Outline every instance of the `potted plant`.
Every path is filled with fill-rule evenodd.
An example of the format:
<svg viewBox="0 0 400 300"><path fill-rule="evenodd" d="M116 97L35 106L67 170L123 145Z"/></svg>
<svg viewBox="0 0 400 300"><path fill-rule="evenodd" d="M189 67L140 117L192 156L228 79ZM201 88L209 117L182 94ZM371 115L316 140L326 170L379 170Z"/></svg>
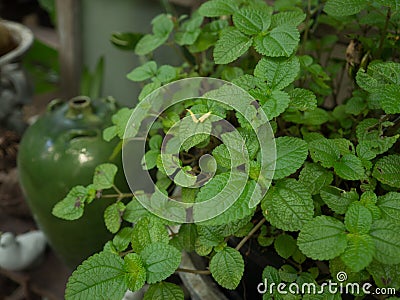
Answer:
<svg viewBox="0 0 400 300"><path fill-rule="evenodd" d="M129 168L139 162L157 188L151 191L122 191L112 182L118 168L111 164L101 164L94 173L93 182L97 192L87 189L89 203L105 189L114 189L115 202L104 211L105 224L115 237L106 244L103 251L87 259L70 277L66 290L66 299L121 299L127 289L138 290L146 283L150 285L143 299L184 299L182 289L164 280L176 272L209 275L223 288L233 290L240 285L245 267L244 259L253 252L239 252L250 243L264 256L278 255L282 259L279 265L268 265L258 274L257 291L246 291L266 299L341 299L341 293L360 297L391 295L399 288L400 238L399 147L400 79L398 19L400 10L396 1L333 0L323 1L276 1L273 6L257 0L212 0L206 2L190 16L175 17L164 13L152 20L153 32L142 37L134 46L134 52L148 60L126 76L130 79L144 83L136 109L123 108L113 116L113 125L103 132L104 140L121 139L119 149L129 146L123 155L126 176L131 188L143 180L142 170ZM223 197L236 199L217 213L196 218L196 206L222 193L232 178L240 178ZM151 52L163 44L171 45L185 61L181 66L159 65L151 59ZM200 270L180 267L182 250L205 257L207 267ZM54 209L57 216L72 210L84 210L84 206L73 206L63 199ZM344 58L338 60L333 49L342 40L350 41ZM191 219L181 220L180 206L192 210ZM273 132L275 138L260 140L259 134ZM223 123L232 125L219 136L218 127ZM341 81L348 72L350 81L346 88ZM170 141L180 135L186 136L178 144ZM350 95L340 99L344 89L350 88ZM178 199L177 206L167 207L171 199ZM206 183L196 188L200 174ZM207 154L213 157L202 162L199 158ZM119 36L129 42L129 34ZM194 84L186 89L187 79ZM187 101L174 102L179 96ZM151 124L144 121L153 116Z"/></svg>

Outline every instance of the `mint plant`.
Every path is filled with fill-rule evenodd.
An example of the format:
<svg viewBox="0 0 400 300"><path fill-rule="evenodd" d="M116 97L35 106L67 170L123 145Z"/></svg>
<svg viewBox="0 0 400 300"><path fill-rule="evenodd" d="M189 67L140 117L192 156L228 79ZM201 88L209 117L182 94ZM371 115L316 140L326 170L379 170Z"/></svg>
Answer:
<svg viewBox="0 0 400 300"><path fill-rule="evenodd" d="M188 272L212 276L219 285L227 289L234 289L239 285L246 267L240 249L251 239L270 252L275 252L286 261L279 269L267 265L259 279L274 283L313 283L318 286L328 280L339 282L338 273L347 272L346 282L368 282L374 287L399 289L400 243L400 159L399 150L400 122L399 5L397 1L366 0L278 1L272 7L259 0L212 0L206 2L190 16L158 15L152 22L152 33L143 36L131 33L114 34L112 42L146 58L146 62L126 75L130 80L143 83L140 101L160 87L180 79L200 76L218 78L234 83L256 99L258 109L265 113L275 134L276 165L271 187L260 202L255 199L261 167L260 146L255 133L241 114L221 105L202 99L190 99L163 112L151 128L142 162L143 168L150 171L157 187L168 196L179 190L181 200L189 205L210 199L221 191L228 181L231 164L240 162L231 157L226 145L211 136L211 127L215 125L211 113L233 124L245 141L249 160L249 174L238 200L222 214L204 222L177 224L159 217L143 207L137 196L114 185L117 167L111 164L102 164L96 169L92 185L75 187L52 211L56 216L69 220L78 219L84 212L84 208L107 190L107 197L116 201L104 211L105 226L116 236L104 246L104 250L83 262L68 280L65 299L121 299L127 289L137 291L147 282L150 286L143 299L184 299L180 287L166 281L174 272ZM202 126L202 132L186 140L179 152L178 163L190 178L199 174L199 158L207 152L215 158L214 175L203 187L192 189L182 185L178 175L171 179L161 160L161 147L167 133L176 123L188 115L193 119L188 126ZM104 140L122 139L115 153L121 150L125 129L133 109L123 108L112 118L113 125L103 132ZM174 48L184 61L180 66L160 65L152 59L153 52L163 44ZM180 269L181 251L195 252L209 261L209 268L202 270ZM350 39L345 59L336 59L331 51L345 31ZM344 73L349 74L352 85L350 98L339 99ZM299 299L302 295L280 294L275 290L273 294L264 294L263 299ZM341 298L339 294L331 295L327 289L322 295L303 295L303 299ZM335 34L318 37L322 26L330 28ZM231 237L242 239L239 243L232 244ZM327 99L331 99L335 105L329 106Z"/></svg>

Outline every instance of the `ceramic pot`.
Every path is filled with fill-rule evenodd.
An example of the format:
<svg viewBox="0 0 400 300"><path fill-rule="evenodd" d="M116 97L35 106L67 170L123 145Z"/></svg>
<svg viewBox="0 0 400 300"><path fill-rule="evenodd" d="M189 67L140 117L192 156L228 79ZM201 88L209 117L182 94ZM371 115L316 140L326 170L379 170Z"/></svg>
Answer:
<svg viewBox="0 0 400 300"><path fill-rule="evenodd" d="M18 165L20 181L24 194L39 227L46 235L52 247L70 267L75 267L90 255L101 250L104 244L111 236L104 225L103 216L105 208L111 203L109 199L97 199L85 207L84 217L74 221L65 221L52 215L53 206L65 197L71 188L77 185L86 185L91 184L95 167L100 164L106 162L116 163L119 167L119 173L116 180L125 184L120 156L110 161L110 157L118 141L107 143L102 138L102 130L110 125L112 113L117 109L114 101L107 99L92 101L86 97L77 97L72 99L67 103L54 102L50 104L48 111L26 130L21 142L18 155Z"/></svg>

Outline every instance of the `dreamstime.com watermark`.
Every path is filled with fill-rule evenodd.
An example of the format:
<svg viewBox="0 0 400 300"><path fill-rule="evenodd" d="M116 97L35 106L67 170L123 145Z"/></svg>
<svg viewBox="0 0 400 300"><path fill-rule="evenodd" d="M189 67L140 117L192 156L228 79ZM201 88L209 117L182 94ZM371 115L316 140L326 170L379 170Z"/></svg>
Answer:
<svg viewBox="0 0 400 300"><path fill-rule="evenodd" d="M269 283L267 279L257 285L257 291L261 294L267 293L272 295L273 293L284 294L300 294L307 295L305 294L315 295L327 293L334 294L352 294L357 295L361 294L370 295L396 295L396 289L390 287L384 288L378 288L369 283L358 283L344 282L348 279L346 272L341 271L337 273L336 277L338 282L336 282L329 280L319 285L315 283L304 283L300 284L295 282L291 283L281 283L277 284L273 282Z"/></svg>

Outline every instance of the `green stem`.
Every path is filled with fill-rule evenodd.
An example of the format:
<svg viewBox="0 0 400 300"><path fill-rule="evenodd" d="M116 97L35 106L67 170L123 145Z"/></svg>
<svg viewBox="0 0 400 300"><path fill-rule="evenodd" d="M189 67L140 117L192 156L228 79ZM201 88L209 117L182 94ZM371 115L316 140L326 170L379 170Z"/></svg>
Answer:
<svg viewBox="0 0 400 300"><path fill-rule="evenodd" d="M123 193L119 194L110 194L102 195L102 198L119 198L123 199L124 198L129 198L135 196L131 193Z"/></svg>

